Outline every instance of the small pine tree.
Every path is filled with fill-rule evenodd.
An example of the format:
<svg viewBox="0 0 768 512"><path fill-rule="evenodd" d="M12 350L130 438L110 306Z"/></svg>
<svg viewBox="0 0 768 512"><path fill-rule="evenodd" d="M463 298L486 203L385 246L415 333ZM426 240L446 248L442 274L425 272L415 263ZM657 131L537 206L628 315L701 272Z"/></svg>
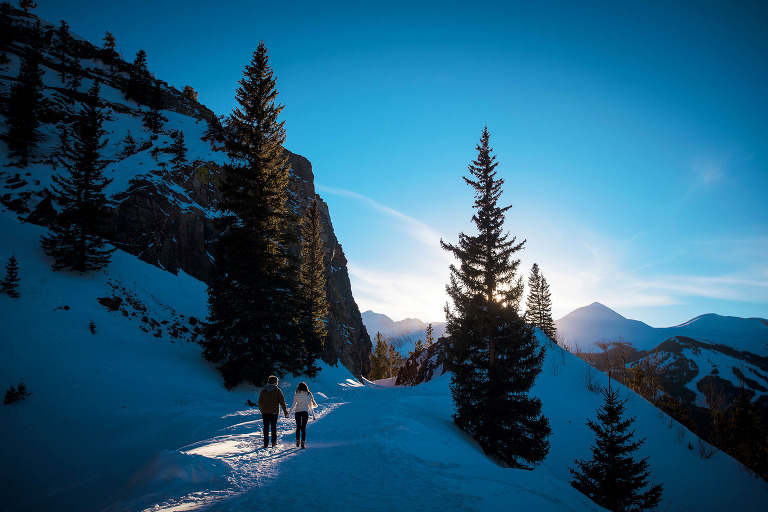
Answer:
<svg viewBox="0 0 768 512"><path fill-rule="evenodd" d="M389 344L381 333L377 332L374 342L374 348L371 354L371 369L369 375L370 380L377 380L389 378L396 376L399 370L403 365L403 359L397 351L393 344Z"/></svg>
<svg viewBox="0 0 768 512"><path fill-rule="evenodd" d="M644 439L639 441L632 441L635 431L629 430L635 418L623 419L625 401L619 400L619 390L612 391L610 384L608 388L602 390L604 404L597 410L597 421L588 420L587 425L595 433L596 443L591 447L592 457L591 461L575 460L576 469L568 468L574 479L570 484L598 504L614 512L621 512L655 510L662 496L662 485L653 485L645 491L650 475L647 458L637 461L631 455L644 443Z"/></svg>
<svg viewBox="0 0 768 512"><path fill-rule="evenodd" d="M425 340L424 344L425 348L429 348L434 342L434 334L433 327L431 323L429 323L426 330Z"/></svg>
<svg viewBox="0 0 768 512"><path fill-rule="evenodd" d="M549 339L554 341L556 338L556 328L551 311L552 306L551 301L551 294L546 280L539 270L538 264L534 263L528 280L529 294L526 300L526 307L525 320L534 326L539 328L547 335Z"/></svg>
<svg viewBox="0 0 768 512"><path fill-rule="evenodd" d="M77 74L75 71L79 70L79 57L76 51L75 41L71 34L68 24L64 20L60 20L60 27L56 30L57 42L54 47L54 54L57 58L60 67L59 74L61 79L61 83L64 84L68 82L67 77L73 74Z"/></svg>
<svg viewBox="0 0 768 512"><path fill-rule="evenodd" d="M152 134L152 138L153 140L157 139L159 134L163 127L163 123L168 120L160 112L163 106L162 97L162 92L158 83L155 83L150 87L146 102L149 108L145 113L143 117L143 124Z"/></svg>
<svg viewBox="0 0 768 512"><path fill-rule="evenodd" d="M178 131L170 149L175 158L172 159L172 163L177 166L182 164L182 163L186 162L186 154L187 150L184 139L184 132Z"/></svg>
<svg viewBox="0 0 768 512"><path fill-rule="evenodd" d="M117 56L116 47L116 41L114 35L107 30L103 39L103 44L101 53L103 62L110 65L110 72L114 71L114 63Z"/></svg>
<svg viewBox="0 0 768 512"><path fill-rule="evenodd" d="M8 147L10 156L19 158L19 164L24 167L28 165L29 155L41 140L41 136L39 132L40 116L43 106L43 74L40 64L41 57L38 49L33 45L27 47L23 57L17 82L12 85L6 109L6 129L2 136Z"/></svg>
<svg viewBox="0 0 768 512"><path fill-rule="evenodd" d="M0 292L8 295L13 298L21 297L18 291L18 286L19 280L17 259L13 255L6 265L6 273L4 279L0 283Z"/></svg>
<svg viewBox="0 0 768 512"><path fill-rule="evenodd" d="M103 40L103 49L108 50L106 51L114 52L116 47L116 40L113 34L106 30Z"/></svg>
<svg viewBox="0 0 768 512"><path fill-rule="evenodd" d="M137 144L129 129L126 135L122 142L123 146L121 153L120 153L122 158L126 158L136 153L137 149Z"/></svg>
<svg viewBox="0 0 768 512"><path fill-rule="evenodd" d="M307 368L306 373L313 378L319 370L316 364L322 353L327 333L326 323L329 309L326 292L326 274L324 260L324 249L321 237L321 222L320 209L316 197L308 207L301 224L301 251L299 276L300 288L300 314L299 327L304 345L302 351L302 365Z"/></svg>
<svg viewBox="0 0 768 512"><path fill-rule="evenodd" d="M189 85L185 85L182 92L184 96L193 101L197 102L198 100L198 92L195 91L193 87Z"/></svg>
<svg viewBox="0 0 768 512"><path fill-rule="evenodd" d="M146 104L151 92L152 85L152 76L147 67L147 53L141 48L137 53L133 63L131 64L130 69L129 80L126 89L126 97L135 101L140 105Z"/></svg>
<svg viewBox="0 0 768 512"><path fill-rule="evenodd" d="M65 175L54 175L53 195L62 210L55 223L51 225L49 234L42 237L42 247L47 254L54 258L53 269L86 272L101 269L109 264L110 256L114 249L107 248L104 240L97 234L99 225L104 216L106 201L104 190L111 180L105 178L102 171L108 163L101 158L101 151L107 142L102 124L105 118L100 108L98 81L88 91L88 97L75 120L71 131L64 128L61 135L60 162L69 173Z"/></svg>
<svg viewBox="0 0 768 512"><path fill-rule="evenodd" d="M749 393L746 389L742 388L738 396L729 411L723 430L723 450L730 454L747 467L768 481L768 435L763 424L761 412L753 402Z"/></svg>
<svg viewBox="0 0 768 512"><path fill-rule="evenodd" d="M19 0L19 7L27 14L29 14L31 10L37 9L38 5L38 4L32 0Z"/></svg>
<svg viewBox="0 0 768 512"><path fill-rule="evenodd" d="M91 319L89 323L89 330L93 336L94 335L96 334L96 325L94 321L94 320Z"/></svg>
<svg viewBox="0 0 768 512"><path fill-rule="evenodd" d="M32 394L27 389L26 385L21 381L17 386L11 386L6 392L4 399L4 404L9 404L20 400L24 400Z"/></svg>

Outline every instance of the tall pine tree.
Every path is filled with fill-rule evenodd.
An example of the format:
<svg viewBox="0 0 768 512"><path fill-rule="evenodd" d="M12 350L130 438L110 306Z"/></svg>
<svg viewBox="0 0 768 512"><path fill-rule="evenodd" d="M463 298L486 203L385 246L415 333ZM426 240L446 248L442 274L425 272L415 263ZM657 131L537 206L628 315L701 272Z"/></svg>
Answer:
<svg viewBox="0 0 768 512"><path fill-rule="evenodd" d="M12 85L7 104L6 121L6 129L1 136L8 146L10 156L17 157L19 165L27 167L31 151L36 147L41 138L39 130L40 116L43 106L43 74L40 64L41 56L38 48L34 44L25 48L17 82Z"/></svg>
<svg viewBox="0 0 768 512"><path fill-rule="evenodd" d="M528 280L529 294L526 300L526 307L525 320L532 325L542 330L550 339L554 341L556 337L556 328L551 311L552 306L551 301L551 294L545 278L539 271L538 264L534 263Z"/></svg>
<svg viewBox="0 0 768 512"><path fill-rule="evenodd" d="M290 167L282 146L285 140L284 122L277 121L283 106L276 104L277 89L263 41L254 54L237 91L238 106L229 118L227 147L232 164L224 166L222 173L219 228L220 236L215 245L216 276L208 290L209 317L205 332L203 356L207 359L219 363L225 386L231 389L243 381L262 386L270 374L301 373L300 340L297 323L298 283L296 258L289 253L289 246L297 240L292 228L296 221L287 206L288 184Z"/></svg>
<svg viewBox="0 0 768 512"><path fill-rule="evenodd" d="M587 425L595 434L595 445L591 446L592 456L591 461L575 460L576 469L568 468L575 479L570 484L598 504L614 512L642 511L655 509L661 499L662 485L654 485L645 490L650 475L647 458L637 461L632 454L644 443L644 439L639 441L632 441L634 430L629 430L635 418L624 419L624 401L619 400L619 390L612 391L609 383L609 388L602 390L604 404L597 410L597 421L588 420Z"/></svg>
<svg viewBox="0 0 768 512"><path fill-rule="evenodd" d="M457 246L440 241L443 249L450 251L459 261L459 266L450 265L450 282L446 289L454 307L446 306L447 331L451 339L452 378L451 389L456 409L454 421L462 429L473 435L485 452L508 466L531 469L548 454L550 430L548 420L541 413L541 401L527 395L542 367L544 349L538 346L532 330L519 318L519 306L523 290L522 278L515 276L520 261L511 257L525 245L502 231L506 212L512 206L498 207L504 181L497 177L495 157L489 144L489 133L486 127L476 148L479 157L468 167L473 179L463 178L475 191L474 215L472 219L478 231L474 237L460 232Z"/></svg>
<svg viewBox="0 0 768 512"><path fill-rule="evenodd" d="M300 325L301 335L304 345L302 352L303 364L307 368L306 373L313 378L319 370L316 362L321 356L327 332L326 322L328 314L328 305L326 293L326 275L324 261L324 249L321 237L321 223L320 210L316 197L308 207L303 219L301 228L302 242L300 275L301 297Z"/></svg>
<svg viewBox="0 0 768 512"><path fill-rule="evenodd" d="M60 162L67 172L62 175L54 175L53 195L62 210L50 228L49 234L42 237L42 247L48 255L54 258L53 270L70 270L80 272L98 270L108 265L114 248L109 248L98 232L105 215L106 197L104 191L111 180L104 177L103 170L107 164L100 153L108 141L104 137L106 133L102 126L105 117L100 106L98 81L88 90L88 96L70 129L64 128L61 135Z"/></svg>

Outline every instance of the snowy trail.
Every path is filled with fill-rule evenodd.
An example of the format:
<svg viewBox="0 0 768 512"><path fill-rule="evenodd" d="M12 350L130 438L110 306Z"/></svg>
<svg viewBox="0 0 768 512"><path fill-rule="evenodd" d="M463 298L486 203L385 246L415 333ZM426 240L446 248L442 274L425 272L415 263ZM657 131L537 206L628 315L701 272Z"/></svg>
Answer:
<svg viewBox="0 0 768 512"><path fill-rule="evenodd" d="M227 428L219 436L183 448L182 452L223 460L231 466L230 487L224 490L191 493L181 498L164 501L146 509L154 511L211 510L259 510L267 503L279 503L280 508L312 505L314 509L369 510L393 510L407 503L425 510L475 510L463 495L451 492L450 479L441 478L434 473L441 464L417 459L404 449L413 441L407 437L421 434L412 432L402 422L408 414L403 405L394 401L393 393L401 394L407 390L348 386L338 395L320 403L317 420L309 420L306 450L295 447L295 421L282 416L278 424L280 443L277 448L262 448L262 422L259 414L249 411L242 413L244 421ZM405 446L392 445L392 437L404 436Z"/></svg>
<svg viewBox="0 0 768 512"><path fill-rule="evenodd" d="M204 510L209 511L242 511L263 510L267 505L287 510L310 506L313 510L392 511L407 507L427 511L457 510L462 511L497 510L500 503L511 502L530 510L601 510L562 482L547 476L501 468L490 462L471 439L458 432L452 421L446 382L409 388L387 388L363 386L348 380L329 399L320 402L317 421L310 420L307 431L307 450L295 447L295 421L283 418L278 423L280 445L276 448L262 448L262 417L255 411L243 411L231 416L236 420L213 437L183 448L185 454L224 462L231 468L225 488L191 492L180 497L152 502L143 497L144 507L136 507L136 502L121 510L172 511Z"/></svg>

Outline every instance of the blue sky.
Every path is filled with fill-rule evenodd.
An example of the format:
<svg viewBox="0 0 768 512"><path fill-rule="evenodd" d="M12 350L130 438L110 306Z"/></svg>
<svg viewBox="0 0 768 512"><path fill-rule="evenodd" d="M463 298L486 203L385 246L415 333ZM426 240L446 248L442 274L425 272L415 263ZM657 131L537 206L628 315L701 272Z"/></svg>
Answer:
<svg viewBox="0 0 768 512"><path fill-rule="evenodd" d="M189 83L199 92L199 99L218 114L231 113L236 85L260 40L265 40L276 75L287 133L287 148L312 160L318 191L329 205L336 232L347 256L357 305L397 318L442 321L450 257L439 248L439 238L455 243L460 231L471 232L472 192L463 182L484 125L488 126L504 183L503 203L511 204L505 229L526 242L519 271L526 277L536 261L551 286L554 318L595 301L657 327L676 325L702 313L768 318L768 93L768 5L764 2L623 2L619 1L463 2L359 2L163 1L38 1L37 14L51 21L66 20L74 32L98 44L109 29L127 61L141 48L147 52L149 67L156 75L179 88Z"/></svg>

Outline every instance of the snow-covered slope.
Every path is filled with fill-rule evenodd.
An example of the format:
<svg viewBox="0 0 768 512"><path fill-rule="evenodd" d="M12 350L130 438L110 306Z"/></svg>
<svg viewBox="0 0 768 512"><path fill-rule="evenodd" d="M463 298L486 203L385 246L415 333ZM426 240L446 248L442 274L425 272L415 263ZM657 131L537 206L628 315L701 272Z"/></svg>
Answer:
<svg viewBox="0 0 768 512"><path fill-rule="evenodd" d="M15 253L20 265L21 298L0 297L0 321L5 328L0 349L0 383L6 388L23 379L33 395L23 402L0 406L0 447L4 462L0 467L0 511L59 510L260 510L267 502L283 508L310 506L316 510L388 511L407 507L422 510L601 510L567 484L574 458L588 458L592 435L584 423L601 403L601 396L585 389L583 361L555 347L549 347L544 369L532 392L542 400L553 431L551 452L543 464L531 472L500 468L484 456L476 444L453 426L448 374L416 387L392 388L358 384L346 369L326 366L310 386L320 403L317 420L309 424L307 450L297 450L292 444L293 420L279 420L283 444L275 450L260 448L260 415L243 404L256 390L247 386L226 393L215 370L202 360L198 345L183 340L194 338L193 321L205 313L205 286L181 272L177 277L118 251L108 269L85 277L52 271L37 242L44 229L19 222L13 214L2 211L0 254ZM768 495L765 485L740 469L734 460L720 453L705 461L699 457L697 439L638 397L623 389L629 415L637 416L637 436L648 438L639 455L648 456L655 480L665 485L663 510L724 510L737 500L744 511L762 510ZM121 308L112 312L96 299L123 296ZM287 378L280 383L289 401L300 378ZM88 331L90 319L96 324L96 335Z"/></svg>
<svg viewBox="0 0 768 512"><path fill-rule="evenodd" d="M392 342L402 355L407 355L409 351L413 351L415 344L419 339L423 341L426 339L426 331L429 324L418 319L408 318L403 320L395 321L385 315L368 310L361 314L364 324L372 340L379 331L391 344ZM436 322L432 324L434 341L445 335L445 322Z"/></svg>

